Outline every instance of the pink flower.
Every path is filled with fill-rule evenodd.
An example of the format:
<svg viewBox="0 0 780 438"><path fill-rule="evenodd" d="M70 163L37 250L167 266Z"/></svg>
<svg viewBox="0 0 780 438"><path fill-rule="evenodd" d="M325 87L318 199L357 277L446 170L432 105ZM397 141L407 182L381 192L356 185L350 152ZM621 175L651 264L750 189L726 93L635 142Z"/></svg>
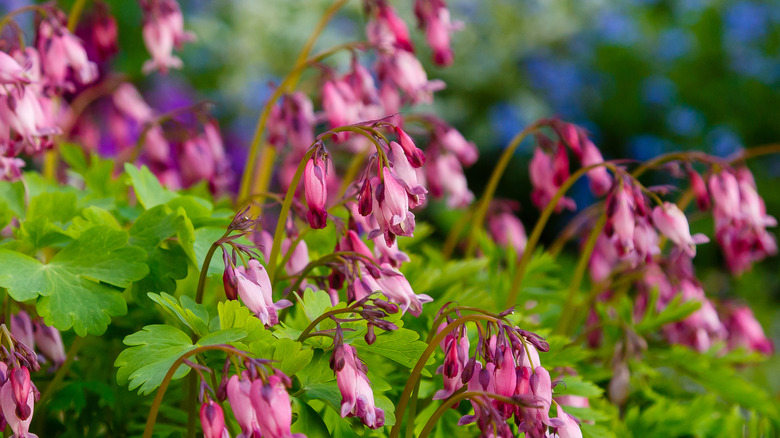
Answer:
<svg viewBox="0 0 780 438"><path fill-rule="evenodd" d="M309 262L309 254L307 245L305 241L300 240L292 250L292 253L285 267L288 275L296 275L301 273L305 269ZM281 249L283 254L286 254L290 249L292 242L288 237L282 242Z"/></svg>
<svg viewBox="0 0 780 438"><path fill-rule="evenodd" d="M413 103L430 103L432 100L432 93L445 88L444 82L439 80L433 80L429 81L426 73L421 63L412 53L405 51L397 51L391 56L385 56L380 59L380 64L379 68L381 75L388 79L405 93L406 97Z"/></svg>
<svg viewBox="0 0 780 438"><path fill-rule="evenodd" d="M204 438L229 438L229 434L225 424L224 415L221 407L211 399L203 403L200 410L200 419L204 434Z"/></svg>
<svg viewBox="0 0 780 438"><path fill-rule="evenodd" d="M266 383L259 379L252 383L250 395L251 404L254 409L263 438L305 438L304 434L292 434L291 430L292 412L290 398L281 378L276 375L270 375Z"/></svg>
<svg viewBox="0 0 780 438"><path fill-rule="evenodd" d="M760 324L756 319L751 309L746 306L736 306L729 308L725 319L728 335L727 339L729 348L732 349L739 347L743 347L752 351L757 351L770 356L774 351L774 347L772 342L765 334Z"/></svg>
<svg viewBox="0 0 780 438"><path fill-rule="evenodd" d="M399 267L402 263L410 261L409 256L398 248L397 240L393 245L388 246L385 240L382 236L378 236L373 239L374 245L374 253L379 261L383 263L387 263L394 267Z"/></svg>
<svg viewBox="0 0 780 438"><path fill-rule="evenodd" d="M522 256L527 242L527 236L522 222L514 214L507 212L503 212L488 218L488 229L491 235L497 244L506 247L513 247L517 256Z"/></svg>
<svg viewBox="0 0 780 438"><path fill-rule="evenodd" d="M277 311L292 305L290 301L284 299L274 303L273 300L270 279L264 267L255 258L248 261L248 267L238 266L234 272L238 281L238 294L243 302L265 325L270 326L274 325L278 323Z"/></svg>
<svg viewBox="0 0 780 438"><path fill-rule="evenodd" d="M10 326L11 332L16 339L32 349L35 348L35 331L32 320L27 312L21 310L16 314L11 316Z"/></svg>
<svg viewBox="0 0 780 438"><path fill-rule="evenodd" d="M473 193L468 189L467 181L463 172L463 168L457 158L451 154L444 154L436 156L432 159L432 163L426 167L426 174L431 192L435 197L440 197L446 194L447 198L447 207L453 209L466 207L473 201L474 197Z"/></svg>
<svg viewBox="0 0 780 438"><path fill-rule="evenodd" d="M305 199L309 209L307 216L310 226L314 229L320 229L325 228L327 219L327 213L325 206L327 199L327 188L325 174L327 171L327 165L320 157L316 157L307 162L304 172Z"/></svg>
<svg viewBox="0 0 780 438"><path fill-rule="evenodd" d="M339 356L338 365L334 366L338 386L342 396L341 409L341 417L356 416L369 428L376 429L384 425L384 414L383 410L375 406L373 392L367 377L365 365L358 358L354 347L342 344L340 348L333 354Z"/></svg>
<svg viewBox="0 0 780 438"><path fill-rule="evenodd" d="M529 164L529 174L533 188L531 199L534 204L540 209L544 209L552 200L557 191L560 186L561 181L557 181L556 174L556 169L553 163L553 159L540 148L537 147ZM555 208L556 212L560 212L564 209L576 210L576 205L573 200L564 196L560 198Z"/></svg>
<svg viewBox="0 0 780 438"><path fill-rule="evenodd" d="M366 28L366 32L369 42L379 50L385 52L393 52L399 49L405 51L412 52L413 50L408 30L404 22L397 14L394 8L385 1L381 0L377 5L375 17L369 21Z"/></svg>
<svg viewBox="0 0 780 438"><path fill-rule="evenodd" d="M603 196L608 192L612 185L612 179L605 166L600 166L588 171L587 174L590 184L591 191L598 196ZM582 144L582 153L580 161L583 167L586 167L602 163L604 160L598 148L586 137Z"/></svg>
<svg viewBox="0 0 780 438"><path fill-rule="evenodd" d="M286 96L283 101L281 116L286 128L286 133L290 144L294 150L304 153L314 141L314 127L316 120L313 104L307 95L302 92L298 91ZM269 128L273 127L269 122Z"/></svg>
<svg viewBox="0 0 780 438"><path fill-rule="evenodd" d="M709 194L705 183L700 174L691 168L689 168L687 172L690 180L691 188L695 196L698 208L703 211L705 211L709 209L711 205Z"/></svg>
<svg viewBox="0 0 780 438"><path fill-rule="evenodd" d="M96 64L88 59L87 54L80 40L68 31L67 28L52 20L43 20L40 25L38 31L38 50L41 56L44 73L49 82L56 87L74 91L75 87L68 79L68 74L72 72L79 84L88 84L98 78L98 72Z"/></svg>
<svg viewBox="0 0 780 438"><path fill-rule="evenodd" d="M322 89L322 102L323 108L328 118L329 123L332 128L348 125L357 122L359 118L358 114L357 99L351 87L345 82L339 80L325 82ZM346 138L348 133L343 133L338 135Z"/></svg>
<svg viewBox="0 0 780 438"><path fill-rule="evenodd" d="M415 145L411 137L403 130L396 125L395 130L398 139L398 143L411 166L415 168L421 167L425 162L425 153ZM394 156L395 160L401 159Z"/></svg>
<svg viewBox="0 0 780 438"><path fill-rule="evenodd" d="M614 234L614 238L618 252L622 255L628 254L634 250L635 212L636 204L630 187L623 185L617 189L616 193L612 197L607 200L607 206L608 224Z"/></svg>
<svg viewBox="0 0 780 438"><path fill-rule="evenodd" d="M561 405L557 405L557 409L558 413L556 418L564 424L556 428L557 437L562 438L582 438L582 433L578 422L574 417L564 411Z"/></svg>
<svg viewBox="0 0 780 438"><path fill-rule="evenodd" d="M17 438L37 438L37 435L29 433L29 427L32 420L32 416L34 407L34 391L31 390L31 383L29 379L29 373L25 367L19 367L9 370L10 379L4 383L0 392L0 407L5 418L13 433L12 437Z"/></svg>
<svg viewBox="0 0 780 438"><path fill-rule="evenodd" d="M21 158L13 158L0 156L0 180L11 181L15 181L20 179L22 175L22 169L26 164Z"/></svg>
<svg viewBox="0 0 780 438"><path fill-rule="evenodd" d="M460 29L460 23L455 24L451 23L449 11L446 6L444 0L415 0L415 11L420 27L425 29L426 37L428 44L432 49L434 53L434 62L439 65L444 66L450 65L453 60L453 54L450 44L450 32Z"/></svg>
<svg viewBox="0 0 780 438"><path fill-rule="evenodd" d="M380 265L387 274L383 274L377 281L383 294L391 301L399 305L403 314L408 310L413 316L420 316L422 309L422 304L433 301L433 298L424 294L415 294L410 285L402 273L387 263Z"/></svg>
<svg viewBox="0 0 780 438"><path fill-rule="evenodd" d="M375 189L373 200L373 213L385 237L388 246L393 244L395 236L412 236L415 224L413 213L409 211L409 198L405 186L391 169L383 167L383 179L375 178L371 182Z"/></svg>
<svg viewBox="0 0 780 438"><path fill-rule="evenodd" d="M184 31L183 24L183 17L179 6L176 0L147 0L142 3L145 13L142 32L144 43L153 58L145 63L142 70L145 74L157 69L166 74L169 68L181 68L182 60L172 54L174 46L178 48L185 42L193 41L196 37L192 34Z"/></svg>
<svg viewBox="0 0 780 438"><path fill-rule="evenodd" d="M30 83L30 79L27 74L27 69L23 68L13 57L4 52L0 52L0 84L13 85L21 85Z"/></svg>
<svg viewBox="0 0 780 438"><path fill-rule="evenodd" d="M468 338L465 334L458 337L451 334L445 338L443 348L445 352L445 359L443 364L437 370L437 374L442 374L443 382L443 389L437 391L432 398L435 400L442 400L447 398L463 386L461 376L469 359L469 343Z"/></svg>
<svg viewBox="0 0 780 438"><path fill-rule="evenodd" d="M653 210L652 217L655 225L659 230L663 234L692 257L696 254L695 245L708 242L709 240L704 234L697 234L691 237L687 219L682 211L674 204L668 202L664 202L663 206L656 206Z"/></svg>
<svg viewBox="0 0 780 438"><path fill-rule="evenodd" d="M114 92L112 97L114 105L124 114L140 124L144 123L151 120L155 117L154 111L150 108L136 88L132 84L125 82L120 85Z"/></svg>
<svg viewBox="0 0 780 438"><path fill-rule="evenodd" d="M67 358L60 332L55 328L47 325L40 321L36 321L34 327L35 342L42 353L53 363L56 368L64 363Z"/></svg>
<svg viewBox="0 0 780 438"><path fill-rule="evenodd" d="M251 394L252 382L248 377L245 371L241 379L236 375L232 375L227 384L227 397L237 422L241 428L242 432L237 438L260 438L261 432L256 413L251 402Z"/></svg>
<svg viewBox="0 0 780 438"><path fill-rule="evenodd" d="M463 166L470 166L477 161L479 153L474 143L467 141L459 131L449 126L438 127L434 132L437 141L442 148L456 155Z"/></svg>

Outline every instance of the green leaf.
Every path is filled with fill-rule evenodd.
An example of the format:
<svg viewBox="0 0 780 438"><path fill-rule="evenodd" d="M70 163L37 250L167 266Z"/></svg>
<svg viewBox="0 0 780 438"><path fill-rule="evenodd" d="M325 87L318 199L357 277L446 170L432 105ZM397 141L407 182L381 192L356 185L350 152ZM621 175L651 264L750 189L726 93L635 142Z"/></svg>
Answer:
<svg viewBox="0 0 780 438"><path fill-rule="evenodd" d="M638 333L643 334L653 332L665 325L673 322L682 320L697 310L701 307L701 302L695 300L691 300L683 302L681 295L676 295L660 313L655 313L656 305L648 305L648 309L643 319L636 327ZM657 287L656 290L653 295L657 294Z"/></svg>
<svg viewBox="0 0 780 438"><path fill-rule="evenodd" d="M243 350L250 350L254 348L256 344L263 345L267 345L276 341L270 331L266 331L262 323L251 311L236 300L232 300L218 303L219 325L220 329L238 328L246 331L246 337L242 339L242 343L234 346Z"/></svg>
<svg viewBox="0 0 780 438"><path fill-rule="evenodd" d="M146 166L142 166L140 169L130 163L126 163L124 167L131 179L131 183L138 199L145 209L150 209L160 204L164 204L177 197L177 194L166 189L160 184L158 179Z"/></svg>
<svg viewBox="0 0 780 438"><path fill-rule="evenodd" d="M304 291L302 304L305 314L310 322L323 315L326 311L332 307L330 296L324 291L319 291L315 292L312 288L308 288Z"/></svg>
<svg viewBox="0 0 780 438"><path fill-rule="evenodd" d="M223 236L226 230L223 228L209 227L205 227L194 230L194 251L196 255L197 265L200 269L212 244ZM222 248L217 248L210 262L208 270L208 275L221 275L224 270L224 263L222 257Z"/></svg>
<svg viewBox="0 0 780 438"><path fill-rule="evenodd" d="M276 340L272 343L262 345L256 344L252 346L251 351L256 357L275 360L279 362L273 365L289 376L294 375L309 364L313 355L313 350L309 349L303 349L301 343L286 338Z"/></svg>
<svg viewBox="0 0 780 438"><path fill-rule="evenodd" d="M555 396L566 395L580 396L588 398L600 397L603 393L603 389L591 382L585 381L582 380L582 376L565 376L562 383L556 386Z"/></svg>
<svg viewBox="0 0 780 438"><path fill-rule="evenodd" d="M240 340L246 337L247 332L241 329L235 328L230 328L211 333L201 338L197 343L200 346L226 344Z"/></svg>
<svg viewBox="0 0 780 438"><path fill-rule="evenodd" d="M24 218L25 210L25 198L24 187L20 181L12 183L8 181L0 181L0 226L4 227L10 223L12 217L20 218L20 220Z"/></svg>
<svg viewBox="0 0 780 438"><path fill-rule="evenodd" d="M148 325L138 332L125 337L124 344L130 347L122 351L117 358L114 365L119 368L117 372L117 380L122 385L128 384L128 389L132 390L139 388L138 393L144 395L149 394L161 384L166 374L178 358L195 348L189 336L177 328L167 325ZM189 366L180 366L173 375L173 380L183 378L189 371Z"/></svg>
<svg viewBox="0 0 780 438"><path fill-rule="evenodd" d="M148 268L143 261L147 255L141 248L127 247L127 233L104 226L96 226L56 254L48 264L42 264L38 260L14 251L0 250L0 286L7 288L10 295L17 301L27 301L42 296L37 303L39 313L49 325L53 325L60 330L67 330L72 327L79 336L89 334L102 335L110 321L110 317L124 314L126 310L125 300L110 284L124 289L147 274Z"/></svg>
<svg viewBox="0 0 780 438"><path fill-rule="evenodd" d="M39 194L30 200L26 218L29 220L37 218L45 218L52 222L57 223L64 224L68 222L79 213L77 206L77 198L75 193L48 192Z"/></svg>
<svg viewBox="0 0 780 438"><path fill-rule="evenodd" d="M95 226L104 225L116 230L121 230L122 228L113 215L108 211L102 208L94 206L90 206L81 211L81 215L73 218L72 224L67 230L67 234L73 238L77 238L86 231Z"/></svg>
<svg viewBox="0 0 780 438"><path fill-rule="evenodd" d="M374 343L369 346L362 338L354 340L353 345L356 347L382 356L408 368L413 368L427 347L427 344L419 340L419 335L415 332L408 329L401 328L395 331L385 332L378 335Z"/></svg>
<svg viewBox="0 0 780 438"><path fill-rule="evenodd" d="M209 334L208 325L209 318L208 313L204 305L195 303L192 299L187 296L182 296L180 300L176 300L176 298L166 293L157 294L155 293L147 293L148 297L161 306L170 314L176 317L183 323L199 336L205 336Z"/></svg>
<svg viewBox="0 0 780 438"><path fill-rule="evenodd" d="M176 234L184 224L186 218L179 212L174 213L166 205L158 205L142 213L136 220L130 230L130 240L131 244L144 248L150 256L147 262L150 270L149 274L134 286L134 291L141 294L148 292L174 292L176 288L176 280L185 278L188 272L187 255L182 248L173 243L167 247L162 246L165 241Z"/></svg>
<svg viewBox="0 0 780 438"><path fill-rule="evenodd" d="M297 414L297 420L291 426L291 432L296 433L303 433L309 438L331 438L328 429L321 417L314 409L305 402L295 397L292 397L293 409Z"/></svg>

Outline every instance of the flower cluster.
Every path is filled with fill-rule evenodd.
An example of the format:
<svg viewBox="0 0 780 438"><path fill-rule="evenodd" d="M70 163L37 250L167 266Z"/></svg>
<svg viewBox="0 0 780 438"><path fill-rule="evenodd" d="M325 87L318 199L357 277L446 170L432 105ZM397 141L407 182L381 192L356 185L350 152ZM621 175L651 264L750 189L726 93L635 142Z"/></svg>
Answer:
<svg viewBox="0 0 780 438"><path fill-rule="evenodd" d="M444 388L435 393L434 399L447 399L462 387L466 386L474 412L461 418L458 425L476 423L481 432L481 436L511 437L515 436L507 420L513 418L519 432L529 437L547 437L551 433L569 437L581 436L578 421L557 405L557 417L550 419L549 412L553 403L552 394L553 384L550 374L541 364L539 353L549 351L549 345L538 335L507 324L501 317L487 323L486 331L481 330L473 356L469 351L470 346L465 325L458 326L448 333L440 345L445 354L444 362L436 372L443 376ZM439 332L449 325L450 321L439 326Z"/></svg>
<svg viewBox="0 0 780 438"><path fill-rule="evenodd" d="M51 364L53 368L57 368L63 364L66 358L66 354L60 332L53 327L47 325L39 318L32 320L27 312L22 310L11 316L10 329L14 337L28 347L33 349L37 348ZM40 363L45 363L42 357L37 357Z"/></svg>
<svg viewBox="0 0 780 438"><path fill-rule="evenodd" d="M595 166L587 171L591 189L595 195L600 196L605 194L613 185L613 181L606 168L600 165L604 160L599 150L588 137L586 131L578 126L555 119L536 122L540 126L550 126L556 134L557 139L553 139L541 132L536 133L538 147L534 149L534 154L529 164L529 172L533 190L531 197L532 201L538 208L543 209L549 204L562 185L570 177L569 150L577 157L583 167ZM563 196L558 199L555 209L558 213L564 209L576 210L576 203L570 198Z"/></svg>
<svg viewBox="0 0 780 438"><path fill-rule="evenodd" d="M383 427L385 419L384 411L375 405L373 393L367 375L368 370L364 363L360 360L354 347L343 343L343 336L338 329L334 344L334 349L330 361L330 365L336 376L338 387L342 395L341 409L340 413L341 417L356 416L367 426L372 429Z"/></svg>
<svg viewBox="0 0 780 438"><path fill-rule="evenodd" d="M221 382L215 393L204 380L202 381L200 418L205 438L222 438L229 437L222 407L215 400L222 402L227 400L238 424L242 432L238 437L249 438L257 437L282 438L302 438L306 435L291 432L292 408L287 388L291 386L291 379L279 370L269 366L269 361L261 359L251 359L242 354L245 370L238 374L229 375L230 359L226 361Z"/></svg>
<svg viewBox="0 0 780 438"><path fill-rule="evenodd" d="M40 393L31 379L30 370L36 371L40 369L37 357L33 349L11 334L4 323L0 327L0 336L5 341L0 352L1 357L0 364L0 430L5 431L9 426L14 438L38 437L29 431L34 409L34 405L40 398Z"/></svg>
<svg viewBox="0 0 780 438"><path fill-rule="evenodd" d="M750 269L752 264L778 252L777 243L774 236L765 229L777 225L777 221L774 217L767 215L765 204L757 191L753 176L745 166L736 169L726 168L711 174L706 188L704 183L692 184L701 208L712 205L715 224L715 238L722 250L728 267L733 274L738 275ZM708 202L711 195L712 203Z"/></svg>

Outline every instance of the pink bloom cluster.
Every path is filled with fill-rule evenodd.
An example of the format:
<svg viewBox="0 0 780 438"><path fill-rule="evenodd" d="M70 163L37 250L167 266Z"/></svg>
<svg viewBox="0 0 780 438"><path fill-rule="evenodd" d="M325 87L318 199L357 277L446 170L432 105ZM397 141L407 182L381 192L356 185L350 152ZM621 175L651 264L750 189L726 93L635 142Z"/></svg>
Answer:
<svg viewBox="0 0 780 438"><path fill-rule="evenodd" d="M183 16L176 0L139 0L144 13L144 18L142 32L144 42L152 58L144 64L143 69L144 73L148 73L154 70L158 70L163 73L167 72L169 68L182 68L182 60L172 54L174 47L181 48L182 44L194 40L196 36L184 30Z"/></svg>
<svg viewBox="0 0 780 438"><path fill-rule="evenodd" d="M519 218L511 212L517 208L516 204L504 201L494 201L487 218L487 229L494 241L499 245L506 248L512 247L518 257L522 256L526 246L527 241L527 237L525 229Z"/></svg>
<svg viewBox="0 0 780 438"><path fill-rule="evenodd" d="M470 392L482 392L486 394L470 399L475 413L460 418L459 426L476 422L482 436L514 437L507 421L513 417L519 431L529 437L546 437L553 433L561 437L582 437L577 420L558 406L556 418L549 418L549 411L552 405L552 392L553 384L549 373L541 364L538 351L549 351L549 345L536 334L503 324L490 323L489 327L495 332L480 337L474 353L470 357L468 340L465 326L459 326L445 337L441 345L445 353L444 364L436 371L443 376L444 388L435 393L434 399L446 399L465 385ZM489 394L512 399L515 403L492 399ZM439 331L447 325L442 324Z"/></svg>
<svg viewBox="0 0 780 438"><path fill-rule="evenodd" d="M540 122L540 126L549 125L557 135L557 141L542 133L536 133L538 145L530 162L529 167L530 178L533 186L531 197L532 201L538 208L543 209L551 202L556 193L570 175L569 150L577 157L583 167L594 166L604 162L603 158L599 150L588 137L585 130L572 124L555 119ZM591 189L595 195L600 196L606 194L613 184L612 178L604 166L596 166L587 172ZM558 201L555 208L557 212L567 209L576 210L576 205L572 199L562 196Z"/></svg>
<svg viewBox="0 0 780 438"><path fill-rule="evenodd" d="M766 208L763 200L757 192L755 182L751 173L745 166L735 169L727 168L711 175L708 182L709 194L703 183L695 184L694 188L701 206L705 207L709 205L709 198L711 194L715 227L715 238L722 250L728 267L733 274L738 275L750 269L752 264L778 252L777 243L774 236L765 229L777 225L777 221L774 217L767 215Z"/></svg>
<svg viewBox="0 0 780 438"><path fill-rule="evenodd" d="M234 299L239 296L242 302L268 327L279 323L277 311L292 306L291 301L284 299L273 302L271 281L265 268L258 260L253 258L249 260L247 266L241 266L235 267L235 262L231 260L225 254L225 272L223 276L227 298Z"/></svg>
<svg viewBox="0 0 780 438"><path fill-rule="evenodd" d="M29 429L32 419L35 404L40 398L40 393L31 379L30 370L35 371L41 370L38 359L32 347L32 341L27 339L31 344L27 344L14 334L8 337L8 346L4 345L0 350L2 357L0 364L0 431L5 432L9 426L13 438L37 438L37 435L30 433ZM5 333L9 333L4 323L1 328ZM22 333L22 336L32 337L32 333Z"/></svg>
<svg viewBox="0 0 780 438"><path fill-rule="evenodd" d="M340 417L356 416L367 426L372 429L383 427L385 419L383 410L376 407L372 390L367 375L367 368L357 355L355 348L340 341L334 348L330 364L336 376L338 386L342 396Z"/></svg>
<svg viewBox="0 0 780 438"><path fill-rule="evenodd" d="M291 433L292 411L291 401L287 390L291 384L290 378L280 371L273 368L270 373L265 370L269 361L250 359L243 361L248 368L240 374L228 377L226 372L216 394L217 398L222 401L227 400L238 424L243 432L236 438L304 438L305 434ZM205 438L224 438L229 437L222 408L207 396L201 407L200 416Z"/></svg>
<svg viewBox="0 0 780 438"><path fill-rule="evenodd" d="M43 323L41 319L32 320L27 312L22 310L16 314L11 316L10 326L11 332L17 340L23 343L28 347L32 349L37 348L51 364L53 368L58 368L66 360L66 354L61 336L58 330ZM39 362L45 363L42 357L38 357Z"/></svg>

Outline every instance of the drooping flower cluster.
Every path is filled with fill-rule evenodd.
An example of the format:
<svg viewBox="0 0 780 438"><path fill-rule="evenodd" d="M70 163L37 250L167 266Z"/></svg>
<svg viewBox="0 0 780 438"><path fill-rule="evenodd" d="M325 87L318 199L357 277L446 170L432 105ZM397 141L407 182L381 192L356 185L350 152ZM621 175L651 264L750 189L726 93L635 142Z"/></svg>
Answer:
<svg viewBox="0 0 780 438"><path fill-rule="evenodd" d="M330 365L336 376L337 382L342 398L340 413L341 417L354 416L359 418L367 426L372 429L378 429L384 425L385 418L384 411L376 406L372 389L367 376L368 369L358 356L354 347L344 343L339 331L334 342L334 350L331 357Z"/></svg>
<svg viewBox="0 0 780 438"><path fill-rule="evenodd" d="M519 218L512 213L512 210L518 209L517 204L504 201L494 201L490 209L487 219L487 228L490 235L497 244L505 248L512 248L517 256L521 257L525 249L527 241L527 237L525 229Z"/></svg>
<svg viewBox="0 0 780 438"><path fill-rule="evenodd" d="M243 363L246 369L239 374L228 375L231 363L228 358L223 374L222 380L216 392L212 391L207 382L202 382L202 395L207 388L217 400L229 402L231 410L242 431L238 438L256 438L260 436L270 438L305 438L305 434L291 433L292 413L291 401L287 390L291 385L291 379L278 369L272 368L268 360L247 358L244 354ZM200 415L205 437L222 438L229 436L225 424L224 411L207 393L203 398Z"/></svg>
<svg viewBox="0 0 780 438"><path fill-rule="evenodd" d="M144 12L144 17L142 33L144 43L152 58L145 63L143 67L144 74L156 70L166 73L170 67L177 69L182 67L182 60L172 54L175 46L179 50L183 43L195 40L195 35L185 31L182 13L176 0L138 0Z"/></svg>
<svg viewBox="0 0 780 438"><path fill-rule="evenodd" d="M480 436L513 437L513 432L507 421L513 418L519 432L528 437L546 437L553 433L563 436L582 436L577 421L557 405L557 418L549 418L549 411L553 403L552 396L553 384L549 373L541 364L539 352L549 351L549 345L536 334L509 325L496 318L495 322L488 322L486 332L481 331L473 356L469 352L469 343L465 326L461 325L448 333L441 345L445 353L444 363L436 372L443 375L444 387L434 395L434 399L446 399L465 385L469 391L481 394L470 398L474 413L461 418L459 425L475 423L481 432ZM438 327L440 332L452 321L447 322Z"/></svg>
<svg viewBox="0 0 780 438"><path fill-rule="evenodd" d="M36 371L40 369L37 357L32 348L13 336L3 323L0 327L0 337L5 345L0 349L2 356L0 362L0 431L5 431L9 426L14 438L37 438L37 435L30 433L29 429L33 414L35 402L40 399L40 393L30 377L30 370Z"/></svg>
<svg viewBox="0 0 780 438"><path fill-rule="evenodd" d="M63 364L66 358L66 354L60 332L58 330L43 323L41 319L32 320L27 312L22 310L11 316L10 329L15 338L27 346L32 349L38 348L52 366L52 368L57 368ZM43 363L42 357L37 358Z"/></svg>
<svg viewBox="0 0 780 438"><path fill-rule="evenodd" d="M116 51L117 25L104 2L95 2L94 10L83 20L75 35L68 30L64 13L50 3L39 7L35 43L24 48L11 45L8 53L0 51L0 81L3 85L0 95L0 179L19 179L24 162L19 154L34 155L52 147L56 138L74 140L89 150L118 156L125 161L140 159L151 167L154 173L168 186L177 189L205 180L209 182L213 191L224 192L230 182L230 169L216 122L210 119L202 121L202 129L179 121L178 114L159 114L152 110L129 83L122 83L108 72L108 60ZM171 54L172 47L192 38L184 31L181 13L176 0L145 0L140 2L145 12L143 35L154 59L146 64L146 69L177 67L182 62ZM166 119L173 128L163 130L163 123ZM196 106L188 111L197 113L200 107Z"/></svg>
<svg viewBox="0 0 780 438"><path fill-rule="evenodd" d="M709 193L702 183L695 186L697 197L703 207L712 204L715 223L715 238L720 246L729 269L733 274L738 275L750 269L752 264L778 252L777 243L773 235L765 229L777 225L777 220L767 214L764 202L757 192L754 178L746 166L735 169L727 168L711 174L707 185ZM711 195L712 203L708 202Z"/></svg>

